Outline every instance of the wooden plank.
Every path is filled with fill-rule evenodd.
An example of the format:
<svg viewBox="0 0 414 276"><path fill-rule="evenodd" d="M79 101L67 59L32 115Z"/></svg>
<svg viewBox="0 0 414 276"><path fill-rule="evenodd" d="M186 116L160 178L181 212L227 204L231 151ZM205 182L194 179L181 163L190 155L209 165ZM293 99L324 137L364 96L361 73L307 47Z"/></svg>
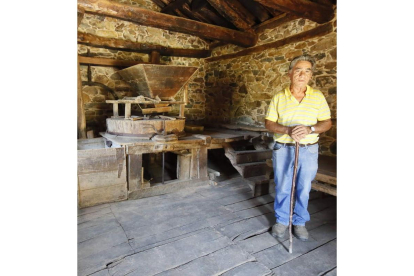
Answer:
<svg viewBox="0 0 414 276"><path fill-rule="evenodd" d="M325 275L324 273L333 269L337 264L337 244L336 240L333 240L304 255L300 256L293 260L289 262L275 268L271 270L275 275L286 276L318 275Z"/></svg>
<svg viewBox="0 0 414 276"><path fill-rule="evenodd" d="M240 247L236 245L229 245L229 246L205 256L195 259L183 265L178 268L170 269L158 274L160 276L171 276L194 275L221 275L225 272L238 266L248 262L256 260L249 254L240 249Z"/></svg>
<svg viewBox="0 0 414 276"><path fill-rule="evenodd" d="M106 271L107 264L111 263L126 256L130 255L134 253L130 246L128 242L123 243L119 244L101 251L95 253L84 258L78 258L78 276L96 275L94 274L90 274L100 270L104 270L108 273L107 269Z"/></svg>
<svg viewBox="0 0 414 276"><path fill-rule="evenodd" d="M94 150L88 150L92 156L85 158L81 158L78 150L78 161L77 159L78 167L78 175L90 173L118 170L118 176L124 170L125 166L125 156L122 148L116 151L113 151L117 149L103 149L101 150L98 149Z"/></svg>
<svg viewBox="0 0 414 276"><path fill-rule="evenodd" d="M267 159L271 159L272 157L272 150L247 150L243 151L237 151L229 152L232 156L233 161L234 160L235 164L239 164L255 162L264 161Z"/></svg>
<svg viewBox="0 0 414 276"><path fill-rule="evenodd" d="M125 51L132 52L151 53L153 51L157 51L160 55L167 56L187 57L200 58L204 58L210 56L211 52L210 50L198 49L187 49L166 47L166 46L148 43L143 43L135 42L127 40L111 38L100 37L95 35L78 31L77 38L78 44L89 45L89 46L98 47L115 50ZM160 63L155 61L150 61L153 63Z"/></svg>
<svg viewBox="0 0 414 276"><path fill-rule="evenodd" d="M265 175L268 169L266 162L251 162L253 163L236 164L238 165L234 164L233 165L240 174L245 178L253 177L256 176Z"/></svg>
<svg viewBox="0 0 414 276"><path fill-rule="evenodd" d="M143 115L144 114L151 114L155 113L170 112L172 109L172 107L160 107L156 108L149 108L141 109Z"/></svg>
<svg viewBox="0 0 414 276"><path fill-rule="evenodd" d="M212 24L220 26L231 29L235 29L235 26L220 15L208 2L209 1L201 0L193 0L191 3L191 10L194 15L201 16L208 19L208 20L212 22Z"/></svg>
<svg viewBox="0 0 414 276"><path fill-rule="evenodd" d="M154 275L163 271L174 268L189 262L195 259L209 254L227 246L230 242L228 239L222 236L215 231L210 229L180 240L151 249L129 256L110 266L109 271L111 275ZM197 244L205 244L201 247L193 246Z"/></svg>
<svg viewBox="0 0 414 276"><path fill-rule="evenodd" d="M320 4L305 0L253 0L265 6L285 12L294 14L300 17L309 19L318 23L326 23L334 18L334 11L333 6L322 5Z"/></svg>
<svg viewBox="0 0 414 276"><path fill-rule="evenodd" d="M127 159L128 181L128 191L130 192L135 191L142 188L141 186L143 179L141 178L142 174L142 155L140 154L131 154L127 155Z"/></svg>
<svg viewBox="0 0 414 276"><path fill-rule="evenodd" d="M176 192L184 188L190 187L194 187L208 185L209 181L208 177L205 178L195 179L179 181L177 180L165 181L165 185L160 185L145 189L135 191L128 194L128 199L137 199L146 197L150 197L169 193Z"/></svg>
<svg viewBox="0 0 414 276"><path fill-rule="evenodd" d="M228 0L229 1L211 0L207 0L219 13L222 16L229 21L235 26L239 29L243 30L247 32L253 32L251 26L255 24L252 14L247 11L238 1Z"/></svg>
<svg viewBox="0 0 414 276"><path fill-rule="evenodd" d="M251 275L258 276L264 276L269 275L273 272L263 265L257 262L247 262L228 271L220 275L223 276L253 276Z"/></svg>
<svg viewBox="0 0 414 276"><path fill-rule="evenodd" d="M163 13L171 12L172 11L181 6L185 3L189 1L187 0L172 0L171 2L162 8L160 12Z"/></svg>
<svg viewBox="0 0 414 276"><path fill-rule="evenodd" d="M105 139L101 137L97 138L89 139L78 139L77 144L77 150L99 149L105 148Z"/></svg>
<svg viewBox="0 0 414 276"><path fill-rule="evenodd" d="M225 208L233 212L239 211L252 208L270 203L274 202L274 194L267 194L269 195L265 195L257 197L247 200L235 203L228 205L224 206L227 207Z"/></svg>
<svg viewBox="0 0 414 276"><path fill-rule="evenodd" d="M337 196L337 191L336 187L327 184L316 182L312 182L312 189L333 195L333 196Z"/></svg>
<svg viewBox="0 0 414 276"><path fill-rule="evenodd" d="M256 26L254 26L254 29L256 33L260 33L267 29L273 29L281 25L299 18L298 16L284 13L264 22Z"/></svg>
<svg viewBox="0 0 414 276"><path fill-rule="evenodd" d="M316 175L315 180L323 182L334 185L337 185L337 178L335 177L330 176L323 173L319 172L319 169Z"/></svg>
<svg viewBox="0 0 414 276"><path fill-rule="evenodd" d="M85 64L101 66L123 67L128 67L133 66L139 64L149 64L151 63L145 62L141 62L125 60L119 60L115 59L105 58L87 57L78 55L78 59L80 64Z"/></svg>
<svg viewBox="0 0 414 276"><path fill-rule="evenodd" d="M303 41L308 39L325 35L333 31L332 23L328 23L324 24L307 31L287 37L270 43L264 44L257 46L248 48L240 51L236 53L228 54L215 57L206 58L205 61L210 62L228 59L235 58L263 51L270 48L278 48L289 44Z"/></svg>
<svg viewBox="0 0 414 276"><path fill-rule="evenodd" d="M208 158L208 151L206 146L204 146L200 148L199 155L199 177L202 178L208 177L208 168L207 164Z"/></svg>
<svg viewBox="0 0 414 276"><path fill-rule="evenodd" d="M79 251L78 256L79 259L82 259L97 252L104 250L123 243L127 242L127 239L123 230L121 226L120 227L118 223L118 227L113 228L111 231L104 233L93 238L79 243L78 244Z"/></svg>
<svg viewBox="0 0 414 276"><path fill-rule="evenodd" d="M263 22L271 18L271 16L264 7L256 2L249 0L240 0L241 4L255 16L261 22Z"/></svg>
<svg viewBox="0 0 414 276"><path fill-rule="evenodd" d="M118 177L118 167L116 170L108 171L103 171L78 175L78 180L79 190L81 191L85 190L98 188L115 185L122 184L126 183L126 171L124 168L122 171L120 177Z"/></svg>
<svg viewBox="0 0 414 276"><path fill-rule="evenodd" d="M125 200L127 199L127 183L126 181L122 184L114 185L93 189L84 190L79 192L79 206L82 208L92 206L103 203L113 202Z"/></svg>
<svg viewBox="0 0 414 276"><path fill-rule="evenodd" d="M120 158L123 156L124 150L123 148L104 148L100 147L101 148L96 148L84 150L78 150L77 153L77 158L80 159L94 159L102 157L108 157L112 156L114 157L119 156ZM82 144L83 143L87 141L91 141L94 139L88 139L86 140L82 140ZM98 143L99 143L99 147L101 145L101 141L94 141ZM82 146L86 147L86 143ZM102 138L95 138L97 139L104 139Z"/></svg>
<svg viewBox="0 0 414 276"><path fill-rule="evenodd" d="M200 173L199 168L200 170L199 163L200 165L199 154L200 148L195 148L197 149L191 149L191 153L190 168L190 179L196 179L200 178Z"/></svg>
<svg viewBox="0 0 414 276"><path fill-rule="evenodd" d="M78 244L85 241L90 240L101 235L102 234L112 231L120 226L116 218L114 217L107 219L102 221L102 222L95 225L90 226L90 227L78 229L77 234L77 240ZM82 210L86 210L90 208L84 208L86 209L82 209Z"/></svg>
<svg viewBox="0 0 414 276"><path fill-rule="evenodd" d="M316 228L309 231L309 237L308 241L304 242L297 240L299 239L294 238L293 243L293 252L289 253L287 249L289 246L289 240L288 238L280 244L266 249L257 253L253 254L260 263L271 269L275 268L291 261L296 258L313 250L330 241L336 239L336 226L333 224L326 224Z"/></svg>
<svg viewBox="0 0 414 276"><path fill-rule="evenodd" d="M259 176L251 177L247 178L245 178L251 182L251 183L249 186L251 187L253 194L255 197L269 194L269 178L265 175L261 175Z"/></svg>
<svg viewBox="0 0 414 276"><path fill-rule="evenodd" d="M85 12L94 13L107 16L114 17L144 25L197 36L208 39L219 40L245 47L254 46L257 40L257 36L253 34L245 33L213 25L164 14L135 6L127 5L106 0L78 0L78 6L85 9Z"/></svg>
<svg viewBox="0 0 414 276"><path fill-rule="evenodd" d="M178 155L177 158L177 178L180 180L185 180L190 179L190 167L192 155Z"/></svg>

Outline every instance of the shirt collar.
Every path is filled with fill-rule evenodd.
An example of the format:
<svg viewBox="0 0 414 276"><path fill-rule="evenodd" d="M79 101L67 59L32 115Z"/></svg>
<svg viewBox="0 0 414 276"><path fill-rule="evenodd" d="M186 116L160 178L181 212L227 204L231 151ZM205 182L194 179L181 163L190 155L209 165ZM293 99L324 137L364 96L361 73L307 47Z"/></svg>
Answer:
<svg viewBox="0 0 414 276"><path fill-rule="evenodd" d="M306 86L307 88L305 96L306 97L310 96L313 92L313 88L308 85ZM289 97L289 96L293 96L290 90L290 86L287 86L285 89L285 95Z"/></svg>

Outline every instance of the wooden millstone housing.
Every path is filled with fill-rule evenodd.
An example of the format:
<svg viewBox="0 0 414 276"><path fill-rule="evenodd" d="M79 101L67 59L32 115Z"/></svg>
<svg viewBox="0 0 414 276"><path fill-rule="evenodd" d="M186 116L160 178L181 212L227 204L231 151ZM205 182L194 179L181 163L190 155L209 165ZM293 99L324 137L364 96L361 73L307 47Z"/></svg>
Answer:
<svg viewBox="0 0 414 276"><path fill-rule="evenodd" d="M320 167L313 188L336 196L336 59L336 0L230 0L226 1L210 0L78 0L78 25L77 29L78 55L78 204L80 208L111 202L148 197L169 193L188 187L216 184L218 178L233 172L245 179L255 197L273 192L274 186L271 159L272 134L264 128L264 118L271 98L289 83L287 75L289 63L297 55L308 54L314 57L317 63L310 85L320 90L325 96L331 110L333 126L329 131L320 135ZM214 164L218 160L225 163L234 171L226 171L228 166Z"/></svg>

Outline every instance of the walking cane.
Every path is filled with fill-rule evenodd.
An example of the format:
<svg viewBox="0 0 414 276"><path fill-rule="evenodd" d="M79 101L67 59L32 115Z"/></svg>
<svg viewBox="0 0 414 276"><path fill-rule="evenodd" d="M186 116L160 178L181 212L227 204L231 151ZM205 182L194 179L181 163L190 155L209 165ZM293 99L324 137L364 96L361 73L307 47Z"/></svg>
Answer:
<svg viewBox="0 0 414 276"><path fill-rule="evenodd" d="M292 235L292 227L293 207L293 203L295 187L297 170L299 154L299 144L297 141L295 144L295 152L294 169L292 183L291 191L290 204L290 208L289 227L289 243L290 241L289 248L289 253L292 253L292 240L293 242Z"/></svg>

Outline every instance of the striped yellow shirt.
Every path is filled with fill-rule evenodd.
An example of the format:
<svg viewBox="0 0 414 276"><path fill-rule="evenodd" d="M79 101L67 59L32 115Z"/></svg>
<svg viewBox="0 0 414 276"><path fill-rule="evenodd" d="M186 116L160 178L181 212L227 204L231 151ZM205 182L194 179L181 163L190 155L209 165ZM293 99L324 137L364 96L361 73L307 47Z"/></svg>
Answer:
<svg viewBox="0 0 414 276"><path fill-rule="evenodd" d="M278 93L271 100L265 119L281 124L281 125L290 127L300 125L310 126L314 125L319 121L327 120L331 118L330 110L325 98L321 91L315 90L311 87L307 86L306 94L300 104L291 93L289 87L285 88L285 90ZM281 143L293 143L295 142L289 135L274 133L274 140ZM299 142L302 144L314 143L319 140L318 134L309 134Z"/></svg>

